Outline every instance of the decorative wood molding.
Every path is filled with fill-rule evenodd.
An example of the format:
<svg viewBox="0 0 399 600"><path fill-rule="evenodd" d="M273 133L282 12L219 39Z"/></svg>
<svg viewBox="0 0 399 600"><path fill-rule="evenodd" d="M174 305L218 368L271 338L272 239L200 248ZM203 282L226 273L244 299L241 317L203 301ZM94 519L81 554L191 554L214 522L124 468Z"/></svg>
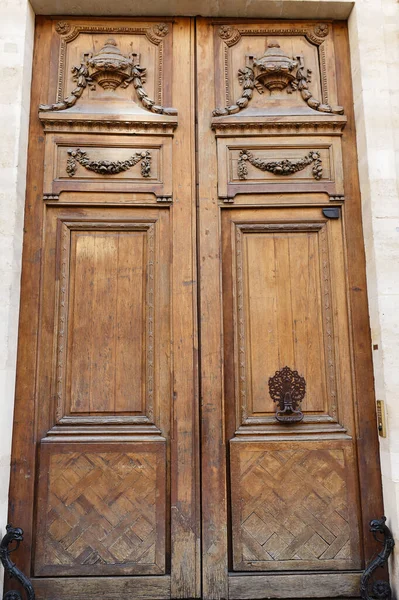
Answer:
<svg viewBox="0 0 399 600"><path fill-rule="evenodd" d="M56 32L68 42L73 41L81 33L87 31L101 33L111 33L116 32L136 34L144 34L148 40L157 45L159 45L162 41L169 33L169 27L167 23L163 23L156 24L151 27L116 27L100 25L73 25L69 22L65 21L60 21L56 23L55 28Z"/></svg>
<svg viewBox="0 0 399 600"><path fill-rule="evenodd" d="M229 24L224 24L219 27L218 34L220 38L224 41L227 46L232 46L238 43L242 36L254 35L263 36L274 35L272 36L283 35L291 36L298 35L303 35L310 41L316 45L321 45L330 32L330 28L329 23L324 22L313 25L305 23L299 27L274 27L268 28L250 29L243 27L235 27Z"/></svg>
<svg viewBox="0 0 399 600"><path fill-rule="evenodd" d="M287 93L300 92L302 98L310 108L323 113L343 114L344 108L339 106L334 107L326 103L321 102L314 97L309 89L311 81L311 71L305 68L303 56L298 56L292 59L282 51L278 42L270 42L266 51L261 58L249 57L249 64L244 68L238 70L238 78L243 90L241 97L235 103L224 108L216 108L213 112L213 116L219 116L235 114L247 107L253 96L254 87L262 95L265 89L271 90L276 89L282 90L287 88Z"/></svg>
<svg viewBox="0 0 399 600"><path fill-rule="evenodd" d="M67 161L66 171L69 177L73 177L76 173L78 163L86 169L101 175L108 175L120 173L129 169L141 161L141 173L142 177L151 177L151 154L149 151L137 152L128 159L123 161L110 161L106 160L94 161L89 159L87 152L78 148L75 150L68 150L69 157Z"/></svg>
<svg viewBox="0 0 399 600"><path fill-rule="evenodd" d="M45 193L43 195L43 200L46 201L58 201L59 199L59 194Z"/></svg>
<svg viewBox="0 0 399 600"><path fill-rule="evenodd" d="M97 84L107 90L114 90L119 87L126 88L131 82L136 91L137 98L144 108L153 113L164 115L177 115L177 110L170 107L164 107L150 98L144 88L144 84L146 80L146 68L141 66L136 62L139 55L132 53L128 56L122 54L113 38L109 38L99 52L94 55L90 52L84 53L84 59L79 66L72 66L72 78L76 86L67 97L61 99L60 95L65 59L65 47L61 54L59 72L60 77L58 90L59 100L52 104L43 104L39 105L39 111L62 111L74 106L87 87L94 91ZM161 40L168 32L167 24L161 24L156 27L144 30L148 38L154 43L160 44ZM68 29L68 22L58 22L58 29L68 31L68 37L64 37L64 42L74 39L73 35L77 36L81 28Z"/></svg>
<svg viewBox="0 0 399 600"><path fill-rule="evenodd" d="M114 119L110 119L109 115L103 114L86 117L80 114L73 115L61 112L41 112L39 115L43 128L46 133L55 132L80 133L133 134L172 136L177 126L177 121L175 117L163 116L159 121L154 114L153 119L143 120L136 116L132 118L124 116L123 120Z"/></svg>
<svg viewBox="0 0 399 600"><path fill-rule="evenodd" d="M287 159L279 161L269 161L259 158L255 158L251 152L247 150L241 150L237 166L238 175L239 179L244 180L248 177L247 161L256 168L265 171L281 176L287 176L302 170L313 163L312 173L315 180L321 180L323 170L319 151L311 151L303 158L297 161L291 161Z"/></svg>
<svg viewBox="0 0 399 600"><path fill-rule="evenodd" d="M327 387L330 398L330 406L331 416L336 419L337 417L337 397L336 382L337 380L335 352L334 347L334 330L331 285L331 279L329 253L329 248L326 227L322 227L320 231L320 240L322 264L322 272L321 276L322 282L322 288L324 311L323 309L324 332L326 340L326 345L327 359L326 363L327 373Z"/></svg>
<svg viewBox="0 0 399 600"><path fill-rule="evenodd" d="M255 118L246 116L238 117L234 121L232 117L221 116L212 118L211 128L215 131L216 137L228 137L241 135L243 133L253 136L274 135L281 135L285 134L290 135L294 133L303 135L307 134L312 135L320 133L334 135L341 135L347 121L345 115L334 115L334 117L321 113L312 117L299 115L295 116L281 116L277 122L275 117L261 116Z"/></svg>
<svg viewBox="0 0 399 600"><path fill-rule="evenodd" d="M237 322L238 368L239 394L239 404L241 415L241 422L245 422L248 418L247 397L247 388L248 384L246 370L246 333L244 309L244 293L243 270L243 235L242 227L236 227L236 269L237 309L237 315L236 324Z"/></svg>

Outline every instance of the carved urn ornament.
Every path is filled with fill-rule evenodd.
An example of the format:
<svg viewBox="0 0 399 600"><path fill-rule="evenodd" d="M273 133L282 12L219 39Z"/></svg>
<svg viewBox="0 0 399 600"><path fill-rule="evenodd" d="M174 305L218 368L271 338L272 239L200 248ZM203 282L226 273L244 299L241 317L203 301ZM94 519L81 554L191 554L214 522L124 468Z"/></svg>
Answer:
<svg viewBox="0 0 399 600"><path fill-rule="evenodd" d="M150 98L144 88L146 80L146 68L138 65L138 55L133 53L128 56L122 54L113 38L107 40L97 54L84 53L84 59L79 66L73 66L71 70L72 74L72 80L76 83L76 87L71 91L69 96L58 102L48 105L42 104L38 107L40 111L56 111L65 110L74 106L87 87L94 91L97 84L105 90L115 91L119 87L126 88L132 82L138 100L144 108L154 113L166 115L177 115L177 109L157 105L154 100ZM167 35L168 29L166 25L160 24L157 30L160 36Z"/></svg>
<svg viewBox="0 0 399 600"><path fill-rule="evenodd" d="M92 80L99 84L104 90L114 90L129 78L130 74L127 70L133 66L133 59L123 56L114 39L108 39L105 43L104 47L88 61L89 66L96 70L91 76Z"/></svg>
<svg viewBox="0 0 399 600"><path fill-rule="evenodd" d="M324 113L343 114L344 110L341 106L333 106L321 102L314 97L309 87L311 83L311 70L305 68L303 56L289 57L280 47L278 41L270 41L262 58L250 57L246 66L238 70L238 80L242 88L241 97L237 99L235 103L224 108L220 107L213 111L214 117L235 114L248 107L255 90L262 95L267 88L271 93L274 89L281 91L286 89L287 93L299 92L302 99L311 109ZM225 32L219 34L223 38Z"/></svg>
<svg viewBox="0 0 399 600"><path fill-rule="evenodd" d="M255 86L261 94L263 91L263 87L272 90L274 89L281 90L285 89L291 82L295 80L295 76L292 72L298 65L297 61L289 58L280 47L279 42L270 42L266 51L262 57L253 61L255 79Z"/></svg>

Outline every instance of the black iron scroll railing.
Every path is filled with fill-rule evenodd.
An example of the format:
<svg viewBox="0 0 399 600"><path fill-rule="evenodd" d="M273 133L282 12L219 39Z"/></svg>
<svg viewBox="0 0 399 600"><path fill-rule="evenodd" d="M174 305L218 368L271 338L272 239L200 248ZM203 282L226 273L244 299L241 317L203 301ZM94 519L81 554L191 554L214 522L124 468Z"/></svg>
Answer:
<svg viewBox="0 0 399 600"><path fill-rule="evenodd" d="M35 593L30 579L22 573L11 559L10 554L15 551L23 540L23 530L20 528L15 528L10 524L6 526L6 533L0 543L0 559L6 573L9 577L17 580L23 586L26 596L26 600L35 600ZM2 600L23 600L21 594L15 590L10 590L5 593Z"/></svg>
<svg viewBox="0 0 399 600"><path fill-rule="evenodd" d="M395 544L392 533L386 524L386 517L384 516L379 519L375 519L370 522L370 531L377 542L383 544L383 548L374 556L362 574L360 586L361 598L364 600L391 600L392 594L388 581L382 580L373 580L375 571L386 566L388 559L391 554Z"/></svg>

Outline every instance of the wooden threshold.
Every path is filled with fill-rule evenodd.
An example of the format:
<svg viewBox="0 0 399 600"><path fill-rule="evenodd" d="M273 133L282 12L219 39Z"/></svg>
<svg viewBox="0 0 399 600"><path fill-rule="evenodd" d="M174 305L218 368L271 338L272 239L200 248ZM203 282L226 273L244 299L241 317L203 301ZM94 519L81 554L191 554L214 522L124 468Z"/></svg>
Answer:
<svg viewBox="0 0 399 600"><path fill-rule="evenodd" d="M360 596L360 582L361 572L351 572L321 573L314 572L308 573L273 574L268 575L244 574L229 574L229 600L256 600L274 598L299 598L303 599L310 598L355 598Z"/></svg>

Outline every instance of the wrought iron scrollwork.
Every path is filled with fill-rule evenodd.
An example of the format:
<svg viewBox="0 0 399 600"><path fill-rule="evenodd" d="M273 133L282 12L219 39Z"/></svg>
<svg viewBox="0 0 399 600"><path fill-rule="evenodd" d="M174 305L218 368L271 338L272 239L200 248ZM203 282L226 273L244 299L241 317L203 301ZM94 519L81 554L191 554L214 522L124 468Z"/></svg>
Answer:
<svg viewBox="0 0 399 600"><path fill-rule="evenodd" d="M35 593L30 579L20 571L10 558L10 554L18 549L20 544L23 540L23 529L16 527L15 529L10 523L6 527L6 532L0 543L0 559L5 571L10 578L14 578L21 584L25 591L27 600L35 600ZM3 600L22 600L21 594L15 590L10 590L4 595ZM15 547L9 548L12 543L15 543Z"/></svg>
<svg viewBox="0 0 399 600"><path fill-rule="evenodd" d="M302 420L304 415L300 409L300 404L306 393L306 382L304 377L300 376L297 371L292 371L287 365L279 371L276 371L273 377L269 377L269 393L272 399L277 403L276 418L279 422L286 423L298 422Z"/></svg>
<svg viewBox="0 0 399 600"><path fill-rule="evenodd" d="M374 556L366 568L362 575L360 585L361 598L364 600L391 600L392 594L390 586L388 582L384 580L371 581L371 577L377 569L385 566L392 551L395 545L394 539L390 530L386 524L386 517L384 516L379 519L375 519L370 522L370 530L375 540L383 545L383 549Z"/></svg>

